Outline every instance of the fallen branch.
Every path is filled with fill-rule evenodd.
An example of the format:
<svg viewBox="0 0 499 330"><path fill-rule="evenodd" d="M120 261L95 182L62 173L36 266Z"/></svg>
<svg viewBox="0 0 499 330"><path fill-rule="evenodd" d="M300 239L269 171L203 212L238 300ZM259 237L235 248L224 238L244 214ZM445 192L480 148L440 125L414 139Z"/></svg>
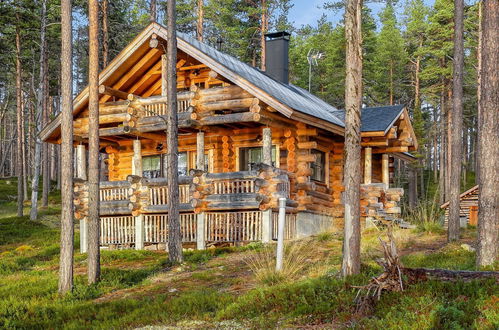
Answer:
<svg viewBox="0 0 499 330"><path fill-rule="evenodd" d="M499 272L495 271L478 271L456 270L417 268L406 268L401 264L391 229L389 226L387 234L389 241L384 241L379 237L380 242L383 249L384 258L376 261L385 271L377 277L373 277L369 283L364 286L353 286L359 289L355 299L358 313L364 314L371 309L375 299L379 300L383 291L393 291L397 292L404 291L408 284L430 279L445 281L469 281L477 279L490 278L495 278L499 283ZM361 295L363 291L367 293Z"/></svg>

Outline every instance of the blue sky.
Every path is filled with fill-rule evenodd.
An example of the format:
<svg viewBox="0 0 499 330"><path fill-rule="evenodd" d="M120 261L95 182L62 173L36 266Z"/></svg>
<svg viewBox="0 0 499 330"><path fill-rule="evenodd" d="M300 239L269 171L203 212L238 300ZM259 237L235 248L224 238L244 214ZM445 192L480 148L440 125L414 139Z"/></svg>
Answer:
<svg viewBox="0 0 499 330"><path fill-rule="evenodd" d="M304 25L309 24L314 25L324 12L327 14L330 21L337 23L341 18L344 12L340 11L336 13L329 11L325 11L322 6L326 0L293 0L294 5L290 12L290 21L294 22L294 26L298 28ZM377 19L378 12L382 9L384 5L380 3L371 3L367 5L373 10L373 14ZM434 0L425 0L426 5L434 5ZM405 1L400 1L400 8Z"/></svg>

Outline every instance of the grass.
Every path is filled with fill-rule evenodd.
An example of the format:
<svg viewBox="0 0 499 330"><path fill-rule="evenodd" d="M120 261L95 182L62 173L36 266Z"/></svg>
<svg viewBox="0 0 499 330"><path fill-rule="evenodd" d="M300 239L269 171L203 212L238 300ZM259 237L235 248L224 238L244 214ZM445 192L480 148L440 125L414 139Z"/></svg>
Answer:
<svg viewBox="0 0 499 330"><path fill-rule="evenodd" d="M247 260L255 256L269 256L261 268L273 270L273 245L252 244L242 247L211 248L203 251L185 251L185 264L172 267L163 251L142 251L128 250L102 251L102 281L89 287L86 283L86 256L75 250L75 286L72 293L61 298L57 293L57 277L59 253L59 230L55 224L59 210L56 197L51 197L50 208L41 212L40 221L34 222L25 217L15 217L15 203L6 198L16 187L0 182L0 221L0 328L132 328L150 325L166 325L189 328L283 328L315 325L326 328L348 328L452 329L467 328L490 329L499 328L499 286L492 281L476 281L468 283L423 282L410 286L405 292L385 294L367 316L356 315L353 301L357 291L350 286L364 284L381 270L373 260L381 256L376 230L363 231L362 250L362 274L343 280L338 275L341 262L342 236L336 233L323 233L314 238L299 241L294 244L295 252L287 245L287 256L295 270L284 278L260 281ZM461 242L442 247L446 235L438 232L405 231L395 231L397 242L403 253L402 261L406 266L460 269L474 269L475 254L460 247ZM476 228L468 228L462 235L468 244L476 234Z"/></svg>

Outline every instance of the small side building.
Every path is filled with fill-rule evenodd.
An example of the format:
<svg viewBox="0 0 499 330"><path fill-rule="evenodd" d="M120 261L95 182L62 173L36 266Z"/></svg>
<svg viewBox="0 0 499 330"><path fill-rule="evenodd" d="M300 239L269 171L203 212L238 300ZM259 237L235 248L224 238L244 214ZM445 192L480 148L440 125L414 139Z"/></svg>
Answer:
<svg viewBox="0 0 499 330"><path fill-rule="evenodd" d="M478 224L478 202L479 186L477 185L464 192L460 196L460 211L461 227L464 227L468 224L475 226ZM445 210L445 220L444 224L446 228L448 224L450 202L448 201L440 206Z"/></svg>

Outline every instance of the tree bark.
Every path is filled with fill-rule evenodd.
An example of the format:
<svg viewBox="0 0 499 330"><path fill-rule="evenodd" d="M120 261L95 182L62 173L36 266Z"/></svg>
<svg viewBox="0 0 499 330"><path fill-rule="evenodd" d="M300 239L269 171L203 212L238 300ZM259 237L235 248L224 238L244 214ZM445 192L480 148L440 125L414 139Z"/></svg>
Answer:
<svg viewBox="0 0 499 330"><path fill-rule="evenodd" d="M464 14L464 0L454 0L454 45L453 68L453 91L452 95L453 105L450 130L451 134L451 138L449 142L451 150L449 190L449 199L450 203L449 207L448 230L448 242L459 239L460 223L460 194L461 170L462 148L462 133L463 111L463 78L464 56L463 26Z"/></svg>
<svg viewBox="0 0 499 330"><path fill-rule="evenodd" d="M32 183L31 201L30 220L36 220L38 215L38 194L40 171L42 165L45 169L47 166L46 162L41 163L42 146L42 142L39 136L42 118L46 111L46 107L47 103L45 99L46 93L46 86L45 82L46 70L46 59L45 61L46 53L46 42L45 38L46 24L46 8L47 2L46 0L42 0L41 5L41 17L40 40L40 56L39 63L40 67L39 76L39 83L37 99L37 106L35 118L35 156L33 164L34 168L34 173ZM47 161L46 153L43 158ZM46 181L48 178L44 176Z"/></svg>
<svg viewBox="0 0 499 330"><path fill-rule="evenodd" d="M483 32L481 69L480 116L479 136L478 140L480 152L479 169L480 176L479 205L478 234L477 267L492 265L497 259L499 251L499 192L497 188L499 184L499 136L499 112L497 108L499 100L499 1L483 1Z"/></svg>
<svg viewBox="0 0 499 330"><path fill-rule="evenodd" d="M109 40L108 17L108 1L110 0L102 0L101 6L102 18L102 60L103 68L104 68L108 65L109 49Z"/></svg>
<svg viewBox="0 0 499 330"><path fill-rule="evenodd" d="M343 250L342 272L343 276L360 273L360 193L361 167L360 122L362 95L362 53L361 16L362 0L347 0L345 15L346 61L345 102L346 113L345 128L345 161L344 165L345 203L345 216Z"/></svg>
<svg viewBox="0 0 499 330"><path fill-rule="evenodd" d="M264 71L266 70L266 49L265 34L267 33L268 25L268 14L267 1L265 0L261 0L261 8L262 12L261 17L261 34L260 38L261 48L261 70Z"/></svg>
<svg viewBox="0 0 499 330"><path fill-rule="evenodd" d="M47 143L43 143L42 148L42 154L44 158L43 165L43 177L42 200L42 207L48 207L48 199L50 190L51 180L51 168L53 161L54 163L53 156L54 148ZM51 102L52 100L49 95L49 90L48 73L45 74L44 85L45 86L44 95L45 107L43 117L43 121L44 125L48 124L50 120L49 113L52 107ZM45 58L46 63L44 68L48 68L48 54Z"/></svg>
<svg viewBox="0 0 499 330"><path fill-rule="evenodd" d="M99 83L98 79L99 65L99 50L98 31L99 27L98 18L98 4L97 0L89 0L88 4L89 12L89 117L88 125L89 131L88 184L88 203L89 207L87 220L88 224L88 284L96 283L99 280L100 274L99 219L99 103L99 96L98 89Z"/></svg>
<svg viewBox="0 0 499 330"><path fill-rule="evenodd" d="M150 0L150 16L149 18L150 22L156 22L157 18L157 1L155 0Z"/></svg>
<svg viewBox="0 0 499 330"><path fill-rule="evenodd" d="M196 32L197 40L201 41L202 43L203 39L203 34L204 14L204 0L197 0L197 21Z"/></svg>
<svg viewBox="0 0 499 330"><path fill-rule="evenodd" d="M73 261L74 239L73 214L73 153L72 98L72 21L71 0L61 0L61 113L61 188L61 246L59 276L59 293L63 294L73 289Z"/></svg>
<svg viewBox="0 0 499 330"><path fill-rule="evenodd" d="M177 78L176 69L177 51L176 28L176 0L170 0L167 4L167 17L168 21L167 32L167 38L168 42L167 47L167 112L168 121L167 126L167 158L168 166L167 170L168 190L169 201L168 206L168 245L169 259L173 262L182 262L183 260L179 207L178 174L178 129L176 84Z"/></svg>
<svg viewBox="0 0 499 330"><path fill-rule="evenodd" d="M21 62L20 58L21 54L20 31L19 27L16 25L16 96L17 128L17 142L18 146L17 151L17 180L18 178L17 187L17 216L22 217L23 215L24 187L23 186L24 182L23 149L24 142L23 135L23 116L21 74L22 76ZM16 14L17 21L19 22L19 15Z"/></svg>
<svg viewBox="0 0 499 330"><path fill-rule="evenodd" d="M440 111L438 127L439 131L439 180L438 184L439 188L439 203L442 204L445 202L446 195L445 194L445 174L446 170L445 161L445 109L445 105L446 101L445 96L445 91L442 90L440 100Z"/></svg>

